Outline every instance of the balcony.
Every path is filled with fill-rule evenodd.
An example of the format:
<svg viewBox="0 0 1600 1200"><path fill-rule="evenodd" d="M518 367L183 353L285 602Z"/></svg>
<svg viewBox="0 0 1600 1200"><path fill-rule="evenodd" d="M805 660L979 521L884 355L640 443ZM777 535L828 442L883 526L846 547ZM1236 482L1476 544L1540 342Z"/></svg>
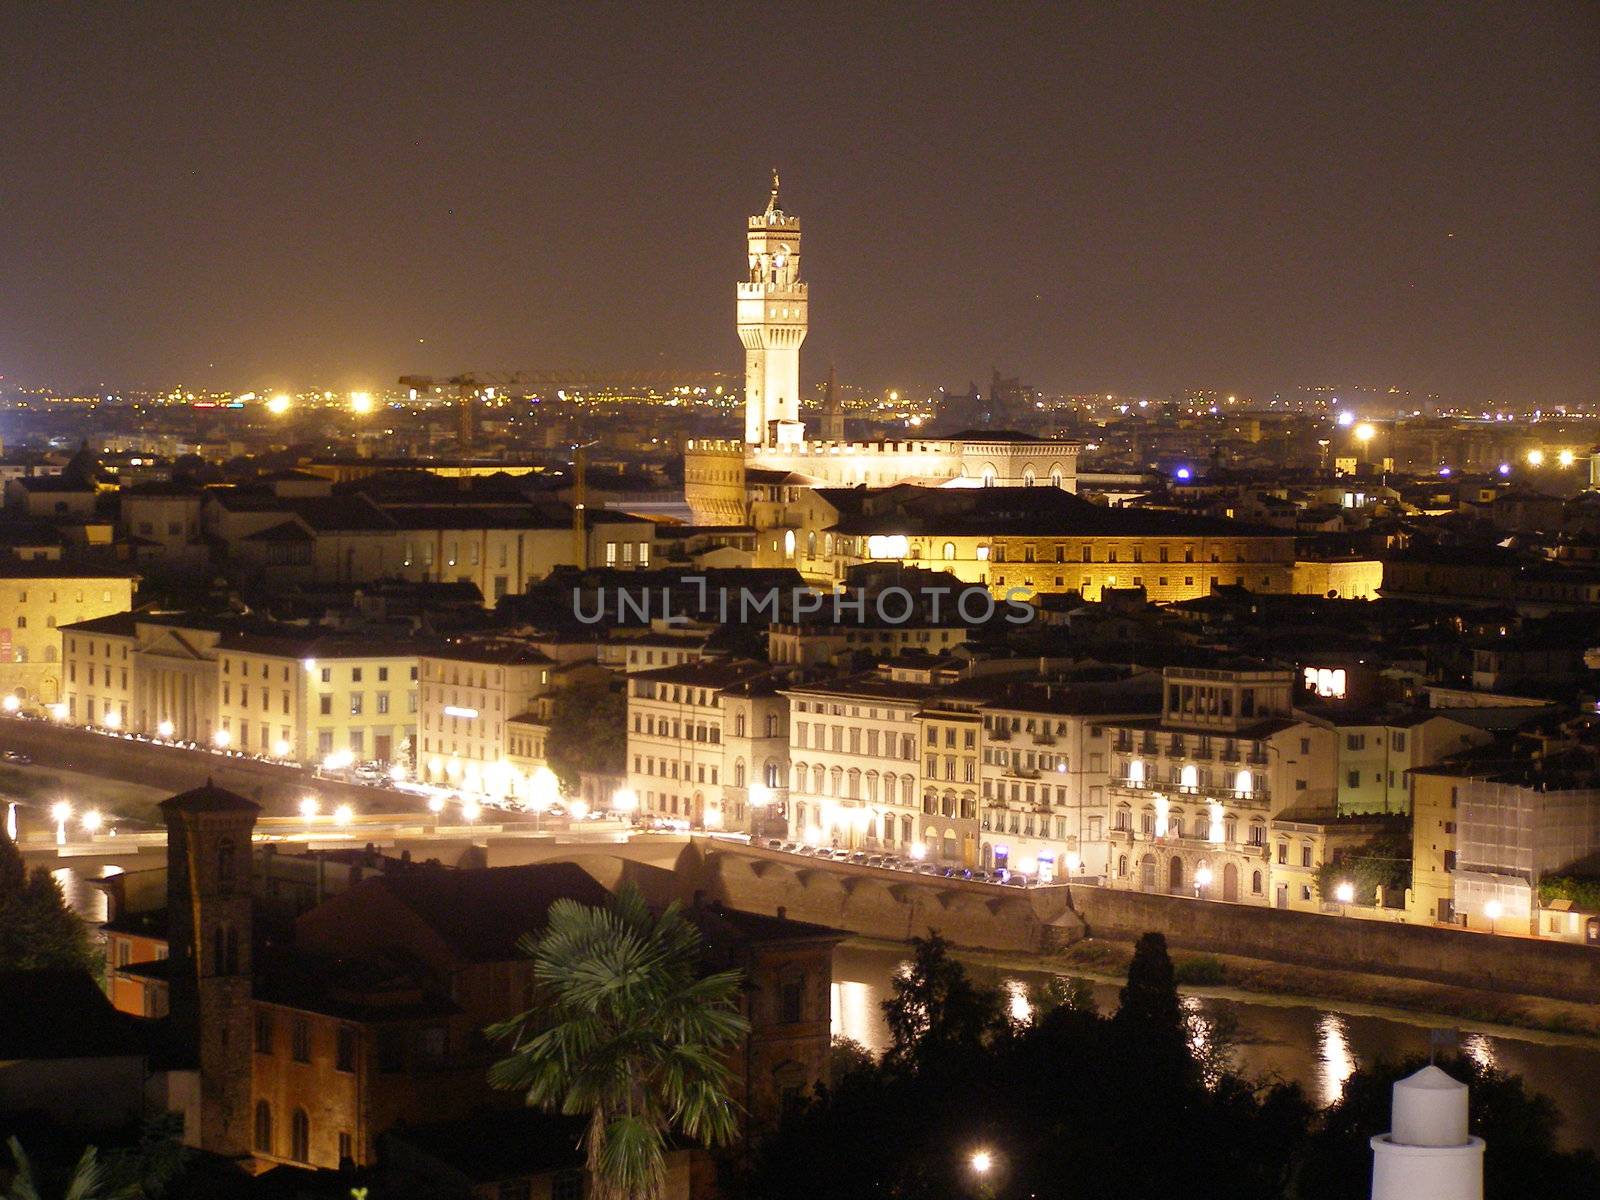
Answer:
<svg viewBox="0 0 1600 1200"><path fill-rule="evenodd" d="M1055 735L1049 732L1039 732L1032 735L1032 741L1035 746L1054 746L1057 742Z"/></svg>
<svg viewBox="0 0 1600 1200"><path fill-rule="evenodd" d="M1113 752L1128 754L1133 753L1134 745L1132 738L1120 737L1113 742Z"/></svg>
<svg viewBox="0 0 1600 1200"><path fill-rule="evenodd" d="M1009 742L1012 740L1012 732L1009 726L999 726L989 731L988 736L990 741Z"/></svg>

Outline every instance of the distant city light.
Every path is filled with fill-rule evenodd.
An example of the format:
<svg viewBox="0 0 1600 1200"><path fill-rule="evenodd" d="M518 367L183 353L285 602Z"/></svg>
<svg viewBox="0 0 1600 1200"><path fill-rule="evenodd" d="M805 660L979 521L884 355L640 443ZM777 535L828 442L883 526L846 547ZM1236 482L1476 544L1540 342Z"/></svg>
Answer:
<svg viewBox="0 0 1600 1200"><path fill-rule="evenodd" d="M1442 477L1447 477L1451 475L1451 467L1445 466L1439 469L1438 474Z"/></svg>
<svg viewBox="0 0 1600 1200"><path fill-rule="evenodd" d="M1190 468L1186 467L1179 467L1176 472L1176 478L1180 480L1190 480L1192 476L1192 472Z"/></svg>
<svg viewBox="0 0 1600 1200"><path fill-rule="evenodd" d="M270 414L277 416L287 413L293 405L289 396L283 393L279 393L272 396L266 403L265 407Z"/></svg>
<svg viewBox="0 0 1600 1200"><path fill-rule="evenodd" d="M1545 460L1545 453L1540 449L1534 449L1527 452L1526 459L1529 465L1536 467L1542 466Z"/></svg>
<svg viewBox="0 0 1600 1200"><path fill-rule="evenodd" d="M1568 467L1572 466L1575 460L1575 455L1573 451L1569 449L1562 449L1558 455L1558 462L1561 467Z"/></svg>
<svg viewBox="0 0 1600 1200"><path fill-rule="evenodd" d="M1501 463L1498 468L1498 473L1502 476L1509 476L1512 469L1510 463Z"/></svg>
<svg viewBox="0 0 1600 1200"><path fill-rule="evenodd" d="M350 393L350 406L351 412L357 415L363 415L370 414L374 408L374 401L371 393L363 391L358 391Z"/></svg>
<svg viewBox="0 0 1600 1200"><path fill-rule="evenodd" d="M1356 418L1354 412L1347 410L1340 410L1336 416L1336 423L1341 427L1348 427L1355 423Z"/></svg>
<svg viewBox="0 0 1600 1200"><path fill-rule="evenodd" d="M1356 440L1364 444L1371 441L1376 434L1376 429L1371 423L1363 422L1353 428L1353 435Z"/></svg>

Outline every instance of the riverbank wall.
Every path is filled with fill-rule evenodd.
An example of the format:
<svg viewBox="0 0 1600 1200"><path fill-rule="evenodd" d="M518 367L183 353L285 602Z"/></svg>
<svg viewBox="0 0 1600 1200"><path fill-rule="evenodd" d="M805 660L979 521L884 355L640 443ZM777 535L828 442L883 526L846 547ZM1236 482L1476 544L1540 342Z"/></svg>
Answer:
<svg viewBox="0 0 1600 1200"><path fill-rule="evenodd" d="M1443 927L1416 926L1085 886L1012 889L812 860L737 843L694 838L679 857L676 872L679 893L713 898L738 909L822 924L867 937L902 940L937 932L960 947L1034 955L1051 954L1087 937L1131 942L1147 931L1161 932L1174 948L1331 970L1367 973L1507 994L1600 1004L1600 951L1579 945L1479 933Z"/></svg>

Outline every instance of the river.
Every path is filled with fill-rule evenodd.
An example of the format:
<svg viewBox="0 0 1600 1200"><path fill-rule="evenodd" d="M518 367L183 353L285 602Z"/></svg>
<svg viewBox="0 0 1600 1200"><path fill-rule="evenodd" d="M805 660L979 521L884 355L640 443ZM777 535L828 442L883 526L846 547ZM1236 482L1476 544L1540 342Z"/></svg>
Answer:
<svg viewBox="0 0 1600 1200"><path fill-rule="evenodd" d="M1235 1069L1251 1078L1279 1078L1300 1083L1314 1103L1330 1104L1341 1095L1345 1081L1359 1066L1429 1052L1429 1022L1420 1013L1413 1021L1400 1013L1383 1015L1337 1008L1324 1001L1215 994L1223 989L1185 990L1185 1004L1213 1016L1225 1012L1236 1025ZM1460 1048L1479 1062L1522 1077L1529 1090L1548 1094L1563 1117L1560 1134L1563 1147L1600 1150L1600 1041L1497 1028L1462 1032ZM888 1039L879 1004L887 994L892 976L908 956L900 950L845 944L835 952L832 1015L834 1033L854 1039L877 1053ZM1046 978L1045 972L1010 971L972 965L972 975L1000 985L1009 993L1014 1016L1026 1015L1025 985ZM1116 1008L1119 984L1095 982L1094 995L1102 1012ZM1431 1025L1455 1025L1443 1017Z"/></svg>

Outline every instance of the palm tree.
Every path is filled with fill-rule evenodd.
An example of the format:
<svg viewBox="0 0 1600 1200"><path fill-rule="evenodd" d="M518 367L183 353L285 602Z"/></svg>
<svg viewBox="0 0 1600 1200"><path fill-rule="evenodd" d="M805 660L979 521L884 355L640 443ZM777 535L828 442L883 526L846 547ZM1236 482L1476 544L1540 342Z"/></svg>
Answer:
<svg viewBox="0 0 1600 1200"><path fill-rule="evenodd" d="M112 1191L107 1189L106 1173L98 1158L97 1148L91 1146L86 1149L76 1165L63 1193L63 1200L116 1200L141 1193L126 1191ZM31 1162L14 1136L6 1140L15 1164L15 1174L3 1195L5 1200L41 1200Z"/></svg>
<svg viewBox="0 0 1600 1200"><path fill-rule="evenodd" d="M511 1053L490 1068L490 1081L496 1087L524 1092L529 1105L589 1119L583 1140L593 1200L659 1200L665 1181L665 1137L674 1129L709 1146L731 1142L739 1126L725 1053L747 1033L748 1025L736 1008L741 971L700 975L701 935L676 904L654 916L637 888L628 884L602 909L564 900L552 904L543 936L524 935L518 948L533 959L538 993L530 1010L486 1031L491 1038L511 1041Z"/></svg>

